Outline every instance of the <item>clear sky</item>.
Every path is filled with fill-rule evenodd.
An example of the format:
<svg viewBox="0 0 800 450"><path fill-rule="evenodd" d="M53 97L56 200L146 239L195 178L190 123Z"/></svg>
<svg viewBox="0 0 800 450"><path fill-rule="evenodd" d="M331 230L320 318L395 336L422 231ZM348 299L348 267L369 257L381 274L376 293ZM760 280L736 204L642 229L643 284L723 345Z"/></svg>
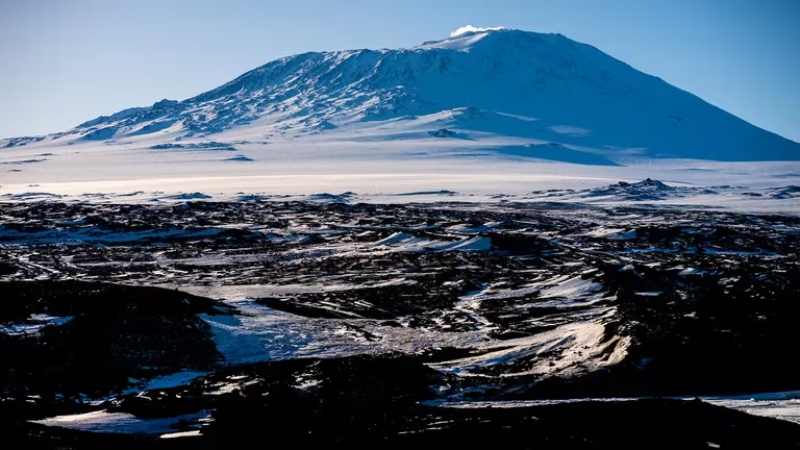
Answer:
<svg viewBox="0 0 800 450"><path fill-rule="evenodd" d="M149 105L163 98L184 99L210 89L277 57L315 50L407 47L446 36L462 25L497 26L547 32L559 32L575 40L591 44L638 69L657 76L755 124L800 142L800 0L223 0L0 0L0 138L61 131L95 117L129 107Z"/></svg>

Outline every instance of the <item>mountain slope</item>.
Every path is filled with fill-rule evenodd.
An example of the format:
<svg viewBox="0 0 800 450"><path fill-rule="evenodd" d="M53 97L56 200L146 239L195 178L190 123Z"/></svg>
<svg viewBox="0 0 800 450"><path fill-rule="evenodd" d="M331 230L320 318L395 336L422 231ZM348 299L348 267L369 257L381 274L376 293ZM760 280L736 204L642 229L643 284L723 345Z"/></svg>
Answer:
<svg viewBox="0 0 800 450"><path fill-rule="evenodd" d="M0 145L10 147L37 141L98 141L145 136L164 143L187 139L223 141L250 136L265 140L284 138L300 139L312 136L338 141L417 139L421 137L461 137L471 141L473 146L499 147L486 137L504 137L502 148L524 153L532 144L557 143L567 150L599 155L616 163L634 158L684 158L732 161L800 159L800 145L754 126L652 76L640 72L592 47L559 35L500 29L488 31L474 31L407 49L312 52L275 60L215 89L184 101L164 100L146 108L133 108L89 121L69 131L44 137L10 139ZM444 136L435 131L448 129Z"/></svg>

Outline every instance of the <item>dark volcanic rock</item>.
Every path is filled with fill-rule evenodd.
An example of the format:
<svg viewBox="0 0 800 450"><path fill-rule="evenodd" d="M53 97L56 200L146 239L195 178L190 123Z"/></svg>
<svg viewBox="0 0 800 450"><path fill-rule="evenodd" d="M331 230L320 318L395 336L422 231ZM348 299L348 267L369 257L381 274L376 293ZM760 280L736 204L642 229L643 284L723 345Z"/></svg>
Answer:
<svg viewBox="0 0 800 450"><path fill-rule="evenodd" d="M398 448L442 446L475 447L507 445L517 448L709 448L792 448L800 443L800 426L756 417L695 401L664 400L656 399L621 402L585 402L527 407L498 408L482 407L465 409L425 405L424 401L436 398L436 391L447 386L448 379L409 357L355 357L329 360L301 360L257 364L228 368L183 387L145 393L141 396L127 396L115 404L101 405L113 412L125 412L141 418L169 417L202 410L212 411L210 422L201 428L199 437L163 441L156 436L108 436L27 425L16 426L9 435L38 448L83 448L90 445L114 445L121 448L190 448L249 447L253 441L282 442L301 448ZM191 424L185 424L186 429L197 429Z"/></svg>
<svg viewBox="0 0 800 450"><path fill-rule="evenodd" d="M0 204L0 351L0 424L32 447L206 448L243 446L252 434L265 443L289 442L300 448L389 448L500 445L516 448L597 448L666 446L672 448L779 448L798 444L798 426L714 407L702 401L656 400L595 402L585 399L658 396L686 397L800 390L800 368L793 357L800 333L800 218L655 208L598 208L584 205L520 204L479 205L444 203L424 206L355 204L352 193L318 195L310 202L186 202L154 205ZM200 436L160 441L158 434L122 436L73 431L24 422L33 419L104 410L138 420L175 420L174 431L200 430ZM667 197L684 190L648 180L611 186L603 195ZM509 400L570 399L570 403L510 408ZM231 298L230 304L144 284L167 284L205 295ZM465 410L433 406L460 401L480 402ZM479 249L458 251L458 243L483 242ZM175 374L177 384L146 380Z"/></svg>
<svg viewBox="0 0 800 450"><path fill-rule="evenodd" d="M67 396L87 395L100 396L129 387L132 379L145 380L160 375L185 370L209 370L223 359L216 350L208 325L197 316L201 313L212 314L229 313L229 309L213 301L179 292L156 288L66 281L62 282L0 282L0 296L3 300L0 310L0 324L23 324L36 314L64 318L64 324L45 326L34 333L11 335L0 333L0 347L4 356L0 361L0 378L4 396L23 399L28 395L35 394L52 398L56 394Z"/></svg>

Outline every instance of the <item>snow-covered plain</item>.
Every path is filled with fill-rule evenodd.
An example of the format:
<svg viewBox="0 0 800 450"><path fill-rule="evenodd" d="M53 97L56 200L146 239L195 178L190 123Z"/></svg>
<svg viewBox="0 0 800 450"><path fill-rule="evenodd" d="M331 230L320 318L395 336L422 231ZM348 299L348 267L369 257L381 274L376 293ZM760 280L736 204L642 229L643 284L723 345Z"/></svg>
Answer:
<svg viewBox="0 0 800 450"><path fill-rule="evenodd" d="M205 94L180 102L165 100L144 108L134 108L86 122L69 131L45 136L0 140L0 199L15 201L54 199L126 202L232 199L246 195L289 196L353 192L352 200L386 202L459 200L482 201L579 201L629 203L637 199L594 198L578 195L531 195L532 191L597 188L621 181L660 180L672 186L698 187L729 186L725 192L710 193L699 189L683 196L659 198L655 203L712 206L746 210L797 211L797 194L774 198L766 189L800 185L800 145L751 125L659 79L640 72L590 46L556 35L509 30L464 28L444 40L400 50L363 50L302 54L273 61Z"/></svg>

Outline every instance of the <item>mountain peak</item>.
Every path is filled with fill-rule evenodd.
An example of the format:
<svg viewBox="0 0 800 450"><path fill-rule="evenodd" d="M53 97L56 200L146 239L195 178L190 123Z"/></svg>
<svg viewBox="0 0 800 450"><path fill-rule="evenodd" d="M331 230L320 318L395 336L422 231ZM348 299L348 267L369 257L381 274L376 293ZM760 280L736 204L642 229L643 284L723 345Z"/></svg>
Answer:
<svg viewBox="0 0 800 450"><path fill-rule="evenodd" d="M476 27L472 25L466 25L459 28L452 32L449 37L453 38L461 36L465 34L471 34L485 32L493 31L508 30L504 27Z"/></svg>
<svg viewBox="0 0 800 450"><path fill-rule="evenodd" d="M544 43L554 43L560 40L571 43L575 42L559 34L551 33L544 33L501 27L477 27L468 25L459 28L453 32L446 39L425 42L418 46L411 48L417 50L426 50L441 49L463 51L470 51L477 45L492 47L491 51L501 51L520 46L538 45Z"/></svg>
<svg viewBox="0 0 800 450"><path fill-rule="evenodd" d="M443 135L492 147L494 142L522 144L549 142L588 149L612 158L669 157L727 160L797 160L799 145L754 127L657 78L647 75L591 46L580 43L559 34L467 25L456 29L449 37L410 48L306 53L278 59L252 70L217 88L183 101L163 100L144 108L133 108L92 120L70 131L51 136L52 140L113 141L120 138L151 139L156 146L175 140L254 136L274 140L316 138L351 139L372 129L372 139L400 140ZM25 145L31 139L6 141L5 146ZM454 133L436 133L443 128Z"/></svg>

